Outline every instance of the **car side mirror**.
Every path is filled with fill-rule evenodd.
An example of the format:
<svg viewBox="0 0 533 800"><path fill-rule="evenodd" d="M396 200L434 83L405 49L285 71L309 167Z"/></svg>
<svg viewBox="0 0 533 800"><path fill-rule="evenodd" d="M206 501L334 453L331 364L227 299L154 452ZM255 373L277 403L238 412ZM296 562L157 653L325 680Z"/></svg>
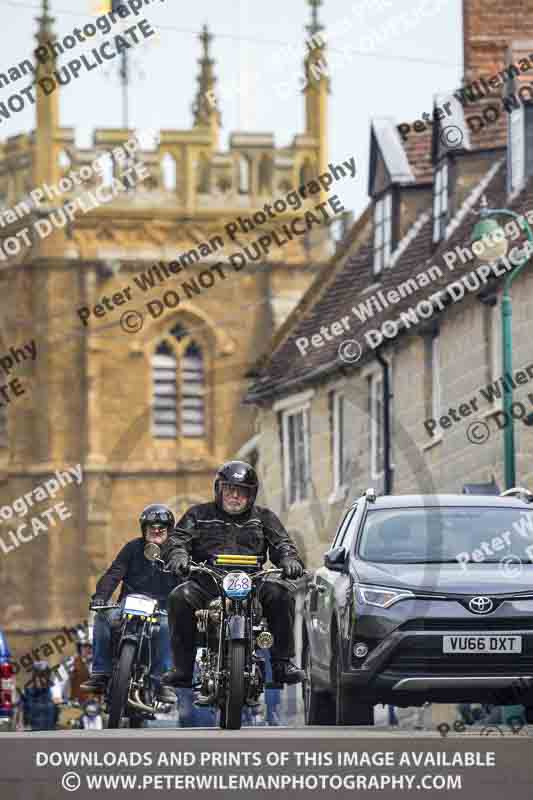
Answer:
<svg viewBox="0 0 533 800"><path fill-rule="evenodd" d="M326 552L324 556L324 563L327 568L333 571L342 572L344 571L346 559L346 551L344 547L338 547Z"/></svg>

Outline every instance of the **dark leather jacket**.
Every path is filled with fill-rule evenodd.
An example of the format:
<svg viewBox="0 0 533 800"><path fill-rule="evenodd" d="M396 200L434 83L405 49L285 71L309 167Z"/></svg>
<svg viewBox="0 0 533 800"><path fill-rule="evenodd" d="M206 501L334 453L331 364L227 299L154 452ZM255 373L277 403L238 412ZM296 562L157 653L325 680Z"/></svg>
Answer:
<svg viewBox="0 0 533 800"><path fill-rule="evenodd" d="M143 593L158 600L160 608L166 610L168 594L178 585L179 581L175 575L161 573L154 564L148 561L144 556L145 540L141 536L129 542L122 548L109 568L97 582L95 595L103 596L107 601L122 580L122 585L119 598L119 602L129 593Z"/></svg>
<svg viewBox="0 0 533 800"><path fill-rule="evenodd" d="M286 557L297 559L303 566L303 562L295 546L278 517L269 510L255 505L245 514L236 516L228 515L213 502L192 506L178 522L176 528L163 547L162 556L170 565L174 556L179 553L186 554L195 562L205 561L220 553L257 555L264 558L268 557L275 566L279 566L281 560Z"/></svg>

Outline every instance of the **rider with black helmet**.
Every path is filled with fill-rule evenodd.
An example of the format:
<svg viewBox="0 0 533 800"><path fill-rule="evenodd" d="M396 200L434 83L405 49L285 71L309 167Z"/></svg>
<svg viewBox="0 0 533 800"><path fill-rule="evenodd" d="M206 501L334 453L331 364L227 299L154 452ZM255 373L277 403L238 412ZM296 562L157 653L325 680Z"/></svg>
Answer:
<svg viewBox="0 0 533 800"><path fill-rule="evenodd" d="M166 505L152 503L143 510L139 519L142 536L130 541L122 548L109 568L99 580L91 602L91 606L102 606L109 603L109 598L122 581L119 603L130 593L141 593L156 598L161 609L166 610L168 595L176 586L179 581L174 575L164 574L143 556L146 543L154 543L162 547L175 526L174 514ZM111 629L120 617L120 609L113 609L103 613L97 613L94 625L92 675L80 688L88 692L103 691L111 674ZM167 614L161 614L159 635L154 636L153 671L157 680L163 670L168 670L171 662ZM159 699L164 702L176 702L175 693L164 687L158 686Z"/></svg>
<svg viewBox="0 0 533 800"><path fill-rule="evenodd" d="M275 566L283 569L283 576L294 580L303 575L303 563L294 544L276 515L269 510L255 505L258 488L258 478L254 468L243 461L231 461L222 465L217 472L214 484L215 502L196 505L189 509L179 522L161 553L173 571L181 577L189 572L189 561L202 562L220 553L257 555L269 559ZM215 595L208 576L196 576L180 585L169 595L169 619L172 652L175 669L163 676L162 684L175 687L190 687L192 682L194 659L194 609L204 608ZM294 656L294 601L286 584L266 580L261 587L259 598L274 638L272 651L273 679L275 683L297 683L303 679L303 673L291 663L290 658Z"/></svg>

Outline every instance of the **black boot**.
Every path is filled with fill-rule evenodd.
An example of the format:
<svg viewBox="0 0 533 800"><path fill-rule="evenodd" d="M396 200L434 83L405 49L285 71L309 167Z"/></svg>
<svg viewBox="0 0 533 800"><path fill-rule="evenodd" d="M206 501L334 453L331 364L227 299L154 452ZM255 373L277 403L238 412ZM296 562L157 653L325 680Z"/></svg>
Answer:
<svg viewBox="0 0 533 800"><path fill-rule="evenodd" d="M177 688L192 688L192 674L186 674L178 669L174 669L163 674L161 678L161 686Z"/></svg>
<svg viewBox="0 0 533 800"><path fill-rule="evenodd" d="M176 694L174 690L168 686L160 684L157 691L156 695L157 701L166 704L176 704L177 700Z"/></svg>
<svg viewBox="0 0 533 800"><path fill-rule="evenodd" d="M296 684L302 682L304 679L305 675L304 671L298 668L288 659L279 659L272 662L272 684L275 686L281 686L284 684Z"/></svg>
<svg viewBox="0 0 533 800"><path fill-rule="evenodd" d="M161 678L161 685L174 688L192 688L195 655L194 640L195 623L193 613L193 608L191 595L192 589L185 588L193 582L188 580L187 584L181 584L170 593L168 601L168 616L173 669L163 674Z"/></svg>

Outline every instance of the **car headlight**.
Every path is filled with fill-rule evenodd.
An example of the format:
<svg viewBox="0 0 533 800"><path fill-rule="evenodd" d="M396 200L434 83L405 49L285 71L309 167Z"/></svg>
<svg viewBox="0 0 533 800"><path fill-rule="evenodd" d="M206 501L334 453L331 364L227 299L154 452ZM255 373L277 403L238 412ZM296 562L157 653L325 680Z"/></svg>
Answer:
<svg viewBox="0 0 533 800"><path fill-rule="evenodd" d="M416 596L409 590L403 590L385 587L366 585L358 585L358 591L361 602L383 608L387 608L400 601L406 599L412 599Z"/></svg>

